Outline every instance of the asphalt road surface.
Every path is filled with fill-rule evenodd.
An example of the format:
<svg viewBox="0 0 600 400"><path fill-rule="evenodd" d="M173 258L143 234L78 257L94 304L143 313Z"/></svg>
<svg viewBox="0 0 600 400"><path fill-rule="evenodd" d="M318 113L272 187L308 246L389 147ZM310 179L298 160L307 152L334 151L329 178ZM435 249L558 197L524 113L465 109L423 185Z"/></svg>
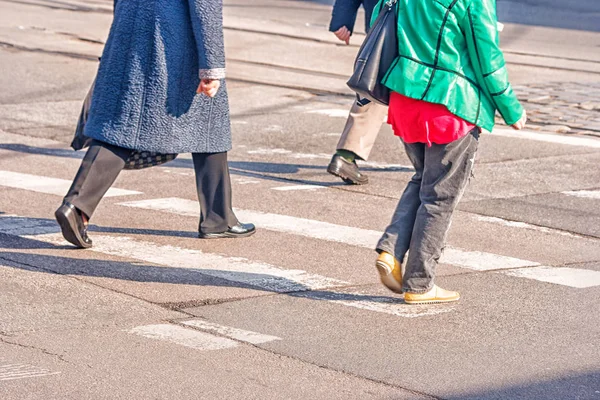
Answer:
<svg viewBox="0 0 600 400"><path fill-rule="evenodd" d="M229 155L236 211L242 222L255 222L258 233L248 239L204 241L197 238L198 214L191 157L187 154L164 166L122 173L91 221L92 250L75 250L62 239L53 216L84 155L68 148L80 105L97 68L96 55L106 32L110 19L109 1L87 2L84 10L78 1L20 3L0 0L0 171L0 399L541 399L600 399L600 138L498 128L482 136L473 179L457 211L438 273L440 286L461 291L462 301L449 305L409 306L379 284L374 266L374 243L388 223L401 192L413 172L398 140L384 124L370 160L360 165L370 178L369 186L348 186L325 172L353 98L340 89L344 69L355 48L337 46L326 32L314 34L314 27L328 21L327 6L304 2L265 0L249 6L246 0L225 2L234 147ZM521 85L549 82L594 82L598 60L584 46L598 39L591 32L531 29L536 45L521 38L512 42L514 52L570 50L572 60L512 59L508 67ZM550 40L562 36L572 44Z"/></svg>

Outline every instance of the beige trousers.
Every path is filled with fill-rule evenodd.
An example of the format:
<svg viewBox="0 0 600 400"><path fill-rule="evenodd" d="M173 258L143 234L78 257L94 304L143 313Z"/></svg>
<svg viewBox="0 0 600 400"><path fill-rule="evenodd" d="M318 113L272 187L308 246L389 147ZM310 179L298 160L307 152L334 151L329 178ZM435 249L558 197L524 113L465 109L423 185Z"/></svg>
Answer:
<svg viewBox="0 0 600 400"><path fill-rule="evenodd" d="M360 159L367 160L372 149L381 127L387 114L387 107L373 102L363 105L359 102L355 101L352 107L343 132L337 146L337 150L346 150L354 152Z"/></svg>

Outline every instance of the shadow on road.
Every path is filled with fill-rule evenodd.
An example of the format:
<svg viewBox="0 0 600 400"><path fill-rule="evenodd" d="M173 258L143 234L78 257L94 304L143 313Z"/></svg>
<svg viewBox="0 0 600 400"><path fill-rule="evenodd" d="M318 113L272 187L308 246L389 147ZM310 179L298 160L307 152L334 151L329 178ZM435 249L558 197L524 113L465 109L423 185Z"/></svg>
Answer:
<svg viewBox="0 0 600 400"><path fill-rule="evenodd" d="M265 174L278 174L287 175L296 174L303 170L311 170L322 172L324 176L329 176L326 170L327 166L327 161L322 165L316 165L289 163L277 163L250 161L229 161L230 170L231 174L254 178L280 182L290 182L331 187L344 187L349 186L333 177L331 182L315 181L296 177L290 178L267 175ZM77 152L69 149L36 147L27 145L10 143L0 143L0 150L8 150L21 153L78 159L82 159L85 153L81 151ZM192 160L186 159L176 159L158 168L177 168L194 170L193 164ZM376 168L365 166L361 166L361 170L367 172L415 172L411 169L402 167L394 167Z"/></svg>
<svg viewBox="0 0 600 400"><path fill-rule="evenodd" d="M93 255L91 251L79 250L67 245L56 245L34 239L36 226L40 228L38 234L59 233L59 229L54 220L22 217L11 217L8 223L17 226L23 223L31 227L27 238L0 233L0 248L8 251L0 251L0 260L2 266L42 273L82 276L94 278L105 278L144 283L156 283L224 287L232 287L270 292L315 300L352 302L363 301L387 304L404 304L403 300L395 297L365 295L333 290L315 290L301 283L280 276L247 272L206 268L181 268L147 264L142 262L129 262L111 261L88 258L75 258L19 252L13 250L34 250L38 249L62 251L71 249L80 256ZM186 232L125 229L93 226L94 232L122 233L146 235L151 234L173 236L195 237L195 234ZM202 251L198 251L200 258Z"/></svg>
<svg viewBox="0 0 600 400"><path fill-rule="evenodd" d="M541 400L554 399L596 399L600 397L600 370L585 373L569 375L546 380L541 379L528 383L511 386L506 386L490 390L483 390L475 392L463 393L456 395L444 396L444 399L451 400L496 400L500 399L523 400L532 400L537 399ZM502 359L497 362L503 363Z"/></svg>

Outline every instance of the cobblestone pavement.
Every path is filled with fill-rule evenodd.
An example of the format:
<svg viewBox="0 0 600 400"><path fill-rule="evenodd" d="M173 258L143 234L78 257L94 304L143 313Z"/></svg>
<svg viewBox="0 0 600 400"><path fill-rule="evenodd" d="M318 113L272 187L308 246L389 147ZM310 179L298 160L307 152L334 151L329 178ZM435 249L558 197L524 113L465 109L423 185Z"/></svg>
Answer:
<svg viewBox="0 0 600 400"><path fill-rule="evenodd" d="M553 83L522 85L515 86L514 89L527 111L529 117L527 129L559 133L564 133L595 136L600 137L600 82L590 83L559 82Z"/></svg>

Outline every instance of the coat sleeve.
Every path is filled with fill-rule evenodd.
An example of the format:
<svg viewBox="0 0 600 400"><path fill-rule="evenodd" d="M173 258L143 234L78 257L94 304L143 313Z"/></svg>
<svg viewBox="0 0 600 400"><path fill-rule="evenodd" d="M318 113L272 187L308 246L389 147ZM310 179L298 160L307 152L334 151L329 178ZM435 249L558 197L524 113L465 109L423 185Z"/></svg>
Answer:
<svg viewBox="0 0 600 400"><path fill-rule="evenodd" d="M225 78L225 56L223 26L223 0L189 0L190 11L193 29L199 56L199 75L200 79L220 79Z"/></svg>
<svg viewBox="0 0 600 400"><path fill-rule="evenodd" d="M498 23L496 13L496 0L474 0L469 7L462 23L466 38L470 58L482 90L495 106L507 124L511 125L517 122L523 114L523 108L519 102L508 80L508 73L506 69L504 56L499 46Z"/></svg>
<svg viewBox="0 0 600 400"><path fill-rule="evenodd" d="M357 16L362 0L336 0L333 8L329 31L334 32L345 26L353 33Z"/></svg>

